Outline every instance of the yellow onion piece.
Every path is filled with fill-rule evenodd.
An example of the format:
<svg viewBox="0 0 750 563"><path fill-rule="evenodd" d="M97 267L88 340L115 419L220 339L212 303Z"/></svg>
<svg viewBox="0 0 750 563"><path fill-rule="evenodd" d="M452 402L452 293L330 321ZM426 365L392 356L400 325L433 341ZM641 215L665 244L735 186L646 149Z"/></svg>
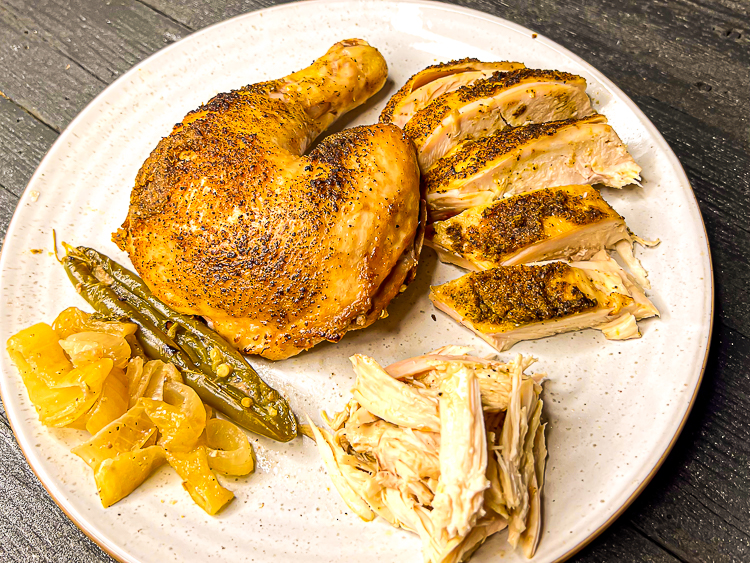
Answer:
<svg viewBox="0 0 750 563"><path fill-rule="evenodd" d="M91 331L109 334L116 336L124 337L135 334L138 326L134 323L114 321L104 321L93 317L92 315L74 307L70 307L61 312L55 320L52 327L57 334L59 339L65 339L74 333L87 332Z"/></svg>
<svg viewBox="0 0 750 563"><path fill-rule="evenodd" d="M173 364L169 363L165 363L157 360L150 362L143 368L145 372L150 364L157 364L157 365L150 377L144 393L144 397L159 400L164 400L164 387L166 382L170 381L182 384L183 380L181 374Z"/></svg>
<svg viewBox="0 0 750 563"><path fill-rule="evenodd" d="M206 421L206 442L208 449L208 462L211 469L227 475L247 475L254 470L255 463L253 449L245 433L234 424L226 420L216 418Z"/></svg>
<svg viewBox="0 0 750 563"><path fill-rule="evenodd" d="M129 494L151 475L154 470L164 463L165 459L164 450L159 446L152 446L142 449L121 453L115 457L103 460L95 471L95 481L102 505L106 508L117 502Z"/></svg>
<svg viewBox="0 0 750 563"><path fill-rule="evenodd" d="M164 382L169 381L174 381L179 383L183 383L183 379L176 367L170 363L165 363L159 360L150 361L140 367L138 363L140 360L134 358L135 363L133 370L128 372L130 404L133 405L139 398L144 397L161 401L163 397Z"/></svg>
<svg viewBox="0 0 750 563"><path fill-rule="evenodd" d="M141 383L143 375L144 361L142 357L132 357L128 363L126 372L126 376L128 391L128 408L132 408L134 406L145 390L145 385L143 385L143 389L141 391Z"/></svg>
<svg viewBox="0 0 750 563"><path fill-rule="evenodd" d="M79 368L73 368L57 341L57 336L50 326L40 323L19 332L8 340L7 347L9 354L19 371L30 398L43 424L58 427L74 424L89 411L100 395L105 380L112 368L113 361L106 358Z"/></svg>
<svg viewBox="0 0 750 563"><path fill-rule="evenodd" d="M165 381L163 389L164 401L147 398L141 398L138 403L143 405L149 417L158 428L161 434L158 444L172 452L186 452L192 450L197 443L206 426L206 410L196 392L189 387L181 383L173 381Z"/></svg>
<svg viewBox="0 0 750 563"><path fill-rule="evenodd" d="M124 337L98 332L89 331L72 334L65 339L58 342L76 367L106 357L113 359L115 367L122 369L126 368L131 352L130 347Z"/></svg>
<svg viewBox="0 0 750 563"><path fill-rule="evenodd" d="M169 464L173 467L183 480L183 486L197 504L210 515L214 515L234 497L233 493L222 486L212 471L209 465L207 452L205 446L198 446L193 451L183 453L167 452L166 457Z"/></svg>
<svg viewBox="0 0 750 563"><path fill-rule="evenodd" d="M103 428L86 442L72 449L72 452L80 457L95 471L104 460L116 457L122 453L135 451L152 444L157 429L155 424L151 421L142 405L137 405L120 417Z"/></svg>
<svg viewBox="0 0 750 563"><path fill-rule="evenodd" d="M128 403L128 399L127 388L125 380L125 372L121 369L114 367L105 381L103 386L101 395L95 404L86 416L87 420L85 424L85 429L93 435L106 426L123 415L127 411Z"/></svg>
<svg viewBox="0 0 750 563"><path fill-rule="evenodd" d="M73 370L73 366L66 356L63 349L59 344L57 335L50 326L44 323L39 323L21 331L9 339L7 343L7 349L9 354L19 370L29 393L32 403L38 403L31 394L37 387L37 382L50 386L55 384L62 377ZM27 383L27 376L32 385Z"/></svg>

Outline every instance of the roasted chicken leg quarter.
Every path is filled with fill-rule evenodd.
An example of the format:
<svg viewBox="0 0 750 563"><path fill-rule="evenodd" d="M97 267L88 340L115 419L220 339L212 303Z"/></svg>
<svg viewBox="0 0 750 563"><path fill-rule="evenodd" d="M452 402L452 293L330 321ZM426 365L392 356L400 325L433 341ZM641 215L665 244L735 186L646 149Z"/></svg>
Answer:
<svg viewBox="0 0 750 563"><path fill-rule="evenodd" d="M126 221L113 237L157 297L179 311L206 317L217 331L244 352L278 360L292 356L324 340L337 341L349 330L366 327L378 318L392 299L413 277L422 240L417 234L420 212L419 171L413 146L397 126L385 124L349 129L325 139L307 155L302 156L314 139L342 114L364 103L385 84L387 65L378 51L360 39L341 41L309 67L288 76L219 95L185 117L153 151L137 175Z"/></svg>

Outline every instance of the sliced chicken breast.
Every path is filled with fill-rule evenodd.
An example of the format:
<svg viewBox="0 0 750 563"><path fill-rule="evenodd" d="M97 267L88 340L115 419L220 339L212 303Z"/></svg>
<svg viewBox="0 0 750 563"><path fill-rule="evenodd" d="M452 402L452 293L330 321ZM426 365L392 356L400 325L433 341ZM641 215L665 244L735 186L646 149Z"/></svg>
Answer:
<svg viewBox="0 0 750 563"><path fill-rule="evenodd" d="M584 78L566 72L530 69L521 69L505 73L496 73L489 77L441 96L414 114L403 129L412 139L417 147L420 169L424 172L463 141L478 139L508 127L558 120L584 117L595 113L586 94L586 82Z"/></svg>
<svg viewBox="0 0 750 563"><path fill-rule="evenodd" d="M529 125L502 131L473 142L463 144L448 156L438 161L422 178L430 215L433 220L444 219L471 207L488 203L502 196L518 194L540 188L576 184L599 184L619 188L639 181L641 170L603 114L584 118Z"/></svg>
<svg viewBox="0 0 750 563"><path fill-rule="evenodd" d="M412 76L400 90L392 96L380 116L380 123L392 123L402 128L411 118L414 114L439 96L493 75L496 72L505 72L525 68L524 63L506 62L482 62L474 58L466 58L430 66Z"/></svg>
<svg viewBox="0 0 750 563"><path fill-rule="evenodd" d="M505 266L469 274L451 282L431 288L430 298L437 308L445 312L500 351L507 350L519 341L542 338L559 333L599 327L608 339L617 340L641 337L635 320L658 315L658 311L636 283L602 250L591 261L568 264L557 262L528 266L523 265Z"/></svg>
<svg viewBox="0 0 750 563"><path fill-rule="evenodd" d="M563 258L567 259L586 260L603 249L616 249L633 271L636 278L643 287L649 287L645 271L633 254L633 240L623 218L604 200L596 189L589 185L573 185L542 189L498 200L490 204L473 207L447 220L433 223L434 233L428 244L436 249L441 260L476 271L505 266Z"/></svg>

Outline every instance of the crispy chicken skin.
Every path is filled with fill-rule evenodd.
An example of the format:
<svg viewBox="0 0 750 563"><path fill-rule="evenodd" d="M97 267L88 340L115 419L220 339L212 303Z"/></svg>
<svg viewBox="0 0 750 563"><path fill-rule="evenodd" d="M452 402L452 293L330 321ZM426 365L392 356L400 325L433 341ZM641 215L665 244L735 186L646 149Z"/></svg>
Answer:
<svg viewBox="0 0 750 563"><path fill-rule="evenodd" d="M205 316L216 330L243 352L278 360L292 356L323 340L338 341L348 330L365 327L375 321L400 288L412 278L422 239L415 237L420 213L419 173L413 146L398 127L388 124L354 128L326 138L306 156L301 156L313 140L339 116L363 103L383 86L387 75L386 63L378 51L360 39L341 41L309 67L283 78L220 94L184 118L150 155L137 175L127 219L112 239L127 252L139 274L158 297L180 312Z"/></svg>

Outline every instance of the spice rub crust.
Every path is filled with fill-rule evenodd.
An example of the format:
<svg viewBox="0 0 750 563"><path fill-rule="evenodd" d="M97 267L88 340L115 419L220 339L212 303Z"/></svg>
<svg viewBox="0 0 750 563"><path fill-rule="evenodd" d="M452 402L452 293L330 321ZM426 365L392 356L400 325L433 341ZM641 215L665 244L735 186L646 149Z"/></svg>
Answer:
<svg viewBox="0 0 750 563"><path fill-rule="evenodd" d="M598 306L598 302L581 289L585 282L575 269L561 262L554 262L546 264L530 266L522 265L504 267L468 274L454 281L432 288L434 297L450 306L464 318L475 324L493 325L501 332L518 326L562 317L584 312Z"/></svg>
<svg viewBox="0 0 750 563"><path fill-rule="evenodd" d="M431 65L416 73L410 77L407 81L390 99L381 113L379 119L379 123L388 123L392 122L394 111L399 102L424 84L420 83L420 79L426 75L435 74L436 78L462 72L473 70L480 61L475 58L467 58Z"/></svg>

